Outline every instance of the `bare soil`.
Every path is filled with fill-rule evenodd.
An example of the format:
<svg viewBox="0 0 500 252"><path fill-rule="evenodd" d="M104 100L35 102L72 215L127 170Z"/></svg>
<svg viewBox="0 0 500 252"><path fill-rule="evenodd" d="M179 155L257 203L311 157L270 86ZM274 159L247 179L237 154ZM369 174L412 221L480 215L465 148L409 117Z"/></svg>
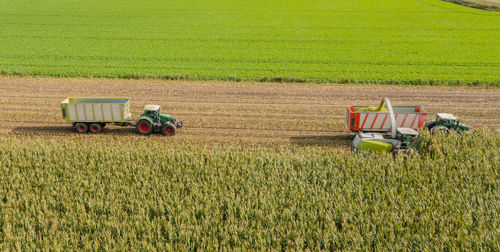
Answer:
<svg viewBox="0 0 500 252"><path fill-rule="evenodd" d="M481 9L491 11L500 11L500 0L443 0L445 1L454 3L466 6L468 7Z"/></svg>
<svg viewBox="0 0 500 252"><path fill-rule="evenodd" d="M247 145L281 145L318 146L348 148L353 135L345 126L346 105L377 105L382 97L389 97L394 105L422 105L432 119L437 112L446 112L455 114L464 122L474 127L484 127L500 132L500 89L493 89L458 87L437 87L382 85L245 83L220 82L102 79L68 79L0 77L0 137L9 137L13 136L62 140L84 139L93 140L111 139L125 141L148 138L134 133L135 128L124 128L117 126L107 126L100 135L79 135L74 132L71 126L63 121L59 103L67 97L89 96L104 97L124 96L132 99L131 111L134 117L139 116L144 104L158 104L164 106L161 112L172 114L184 122L185 127L178 130L175 137L165 138L160 134L149 136L150 141L174 141L180 144L224 144L228 143Z"/></svg>

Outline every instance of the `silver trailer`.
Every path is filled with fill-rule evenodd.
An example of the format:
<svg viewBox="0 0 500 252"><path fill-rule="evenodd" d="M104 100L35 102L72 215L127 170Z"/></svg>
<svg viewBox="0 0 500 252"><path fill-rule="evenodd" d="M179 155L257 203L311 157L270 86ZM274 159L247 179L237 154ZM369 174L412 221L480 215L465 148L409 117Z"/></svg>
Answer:
<svg viewBox="0 0 500 252"><path fill-rule="evenodd" d="M131 120L130 107L130 98L90 98L81 97L77 98L68 98L61 102L62 115L64 120L69 123L72 123L75 128L78 132L86 132L97 133L108 123L112 123L124 125L130 125L129 121Z"/></svg>

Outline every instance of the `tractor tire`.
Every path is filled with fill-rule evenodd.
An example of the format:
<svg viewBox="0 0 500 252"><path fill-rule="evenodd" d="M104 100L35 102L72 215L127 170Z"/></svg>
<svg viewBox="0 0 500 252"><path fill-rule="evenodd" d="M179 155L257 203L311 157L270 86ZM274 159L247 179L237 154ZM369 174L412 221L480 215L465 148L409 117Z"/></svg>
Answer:
<svg viewBox="0 0 500 252"><path fill-rule="evenodd" d="M165 136L171 136L175 135L176 128L172 123L166 122L162 127L162 134Z"/></svg>
<svg viewBox="0 0 500 252"><path fill-rule="evenodd" d="M136 126L137 132L142 135L150 135L153 131L153 126L150 121L143 119L139 121Z"/></svg>
<svg viewBox="0 0 500 252"><path fill-rule="evenodd" d="M90 123L89 129L88 129L90 133L95 134L99 133L102 129L102 125L99 123L92 123L91 125Z"/></svg>
<svg viewBox="0 0 500 252"><path fill-rule="evenodd" d="M435 125L435 123L426 123L425 126L425 128L428 128L426 129L430 131Z"/></svg>
<svg viewBox="0 0 500 252"><path fill-rule="evenodd" d="M433 134L447 134L445 135L449 134L449 129L437 126L433 127L432 127L430 131L432 135Z"/></svg>
<svg viewBox="0 0 500 252"><path fill-rule="evenodd" d="M81 134L86 133L87 133L88 129L88 125L84 123L76 123L74 127L75 127L76 132Z"/></svg>

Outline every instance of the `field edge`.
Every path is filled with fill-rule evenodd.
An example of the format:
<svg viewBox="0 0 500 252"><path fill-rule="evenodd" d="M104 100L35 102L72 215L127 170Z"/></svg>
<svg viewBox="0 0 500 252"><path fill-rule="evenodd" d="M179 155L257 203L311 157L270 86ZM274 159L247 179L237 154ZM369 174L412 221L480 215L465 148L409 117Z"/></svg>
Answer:
<svg viewBox="0 0 500 252"><path fill-rule="evenodd" d="M472 0L441 0L443 1L460 5L471 8L484 10L489 11L500 12L500 2L498 3L493 3L487 4L480 1Z"/></svg>
<svg viewBox="0 0 500 252"><path fill-rule="evenodd" d="M202 81L244 82L256 82L287 83L306 83L329 84L371 84L394 85L423 86L456 86L479 87L500 87L500 80L490 81L477 80L471 81L458 79L454 80L424 79L411 79L407 80L391 79L371 79L343 78L334 79L324 78L301 78L290 76L278 76L270 77L266 76L254 78L250 77L230 76L200 76L185 74L172 74L166 75L144 74L125 74L113 75L91 74L57 74L35 73L30 73L14 71L10 71L0 70L0 77L40 77L63 78L111 79L156 80Z"/></svg>

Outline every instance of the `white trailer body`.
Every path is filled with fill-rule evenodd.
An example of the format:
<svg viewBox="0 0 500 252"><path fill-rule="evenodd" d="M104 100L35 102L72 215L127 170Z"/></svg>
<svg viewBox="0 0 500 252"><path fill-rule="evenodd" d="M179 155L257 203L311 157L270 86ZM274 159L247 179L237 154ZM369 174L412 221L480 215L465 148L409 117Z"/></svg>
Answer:
<svg viewBox="0 0 500 252"><path fill-rule="evenodd" d="M64 120L71 123L82 122L119 123L125 123L131 119L130 108L130 98L107 98L89 97L87 98L68 98L61 102L62 115Z"/></svg>

